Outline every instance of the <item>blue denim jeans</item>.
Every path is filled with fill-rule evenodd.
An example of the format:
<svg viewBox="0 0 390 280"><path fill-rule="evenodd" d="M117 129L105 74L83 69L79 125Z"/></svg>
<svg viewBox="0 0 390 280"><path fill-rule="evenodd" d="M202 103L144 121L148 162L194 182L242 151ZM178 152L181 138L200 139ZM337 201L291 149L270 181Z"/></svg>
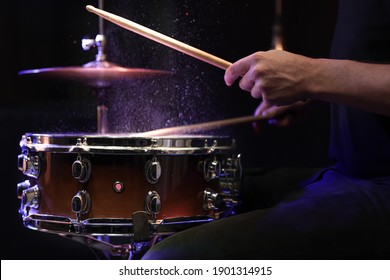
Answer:
<svg viewBox="0 0 390 280"><path fill-rule="evenodd" d="M237 259L241 260L252 259L390 259L390 176L368 180L364 180L347 177L332 168L325 168L307 180L301 181L287 194L280 196L280 200L267 206L252 210L249 206L246 211L177 233L157 243L144 254L143 259ZM248 187L261 188L255 185L256 175L252 174L249 179L244 176L243 183L250 182ZM257 195L255 190L252 194L249 190L248 194L252 199Z"/></svg>

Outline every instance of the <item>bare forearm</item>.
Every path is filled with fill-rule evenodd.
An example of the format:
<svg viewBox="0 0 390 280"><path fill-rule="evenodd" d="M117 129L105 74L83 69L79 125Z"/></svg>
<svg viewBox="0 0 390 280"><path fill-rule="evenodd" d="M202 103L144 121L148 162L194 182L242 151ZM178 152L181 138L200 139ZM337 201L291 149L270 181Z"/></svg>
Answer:
<svg viewBox="0 0 390 280"><path fill-rule="evenodd" d="M318 59L312 61L313 65L313 77L311 85L311 98L336 103L340 103L352 106L375 113L390 116L390 64L378 64L364 63L347 60Z"/></svg>

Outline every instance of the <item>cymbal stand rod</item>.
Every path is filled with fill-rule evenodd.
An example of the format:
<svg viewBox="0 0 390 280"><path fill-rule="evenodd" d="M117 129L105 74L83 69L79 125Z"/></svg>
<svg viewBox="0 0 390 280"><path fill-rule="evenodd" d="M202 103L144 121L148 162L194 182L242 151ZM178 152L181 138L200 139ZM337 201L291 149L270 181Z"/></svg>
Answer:
<svg viewBox="0 0 390 280"><path fill-rule="evenodd" d="M99 17L98 26L98 32L99 32L95 39L95 43L97 47L98 51L97 55L96 56L96 61L101 62L106 61L105 47L106 45L106 38L104 32L104 22L103 18ZM103 0L98 0L98 6L103 8Z"/></svg>
<svg viewBox="0 0 390 280"><path fill-rule="evenodd" d="M99 104L97 107L97 127L98 125L97 132L99 134L103 134L107 133L108 114L108 107L107 107L103 104Z"/></svg>
<svg viewBox="0 0 390 280"><path fill-rule="evenodd" d="M105 35L104 34L104 25L103 18L99 17L99 34ZM103 0L99 0L98 2L98 6L100 9L104 9L103 6L104 8L103 2L104 2Z"/></svg>
<svg viewBox="0 0 390 280"><path fill-rule="evenodd" d="M100 89L98 93L97 118L97 134L104 134L108 132L108 108L106 105L106 98L105 94L104 89ZM99 17L98 26L98 34L95 40L98 51L96 58L96 62L101 62L106 61L105 48L106 43L106 39L104 33L104 23L103 18ZM98 6L103 10L103 0L98 0Z"/></svg>
<svg viewBox="0 0 390 280"><path fill-rule="evenodd" d="M108 113L109 109L106 104L106 96L105 89L100 87L97 91L98 102L97 107L97 133L99 134L103 134L108 133Z"/></svg>

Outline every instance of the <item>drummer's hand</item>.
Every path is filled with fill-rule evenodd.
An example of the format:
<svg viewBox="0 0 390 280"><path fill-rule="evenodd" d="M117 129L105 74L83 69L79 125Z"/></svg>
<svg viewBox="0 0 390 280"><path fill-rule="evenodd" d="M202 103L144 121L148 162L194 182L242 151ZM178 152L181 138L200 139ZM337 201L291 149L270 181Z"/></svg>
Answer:
<svg viewBox="0 0 390 280"><path fill-rule="evenodd" d="M304 107L305 108L309 102L307 100L306 102L300 101L290 105L278 106L274 106L263 100L256 109L254 115L257 116L263 116L264 118L263 120L253 123L253 127L256 133L261 132L263 125L271 125L281 127L285 127L290 125L294 122L304 117L305 113Z"/></svg>
<svg viewBox="0 0 390 280"><path fill-rule="evenodd" d="M269 104L278 106L291 104L300 101L306 100L310 98L310 92L313 92L315 85L313 82L313 78L315 66L313 59L285 51L277 50L272 50L264 52L256 52L233 63L226 71L224 76L225 82L228 86L232 85L237 79L241 77L239 84L240 88L251 93L254 98L261 98Z"/></svg>

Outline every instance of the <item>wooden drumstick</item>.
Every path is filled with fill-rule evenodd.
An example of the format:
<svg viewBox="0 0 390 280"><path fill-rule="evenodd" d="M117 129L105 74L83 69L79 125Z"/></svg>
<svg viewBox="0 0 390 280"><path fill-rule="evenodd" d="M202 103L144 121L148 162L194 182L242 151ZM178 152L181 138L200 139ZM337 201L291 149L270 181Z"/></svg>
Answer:
<svg viewBox="0 0 390 280"><path fill-rule="evenodd" d="M172 38L157 32L134 22L116 15L94 7L90 5L87 5L86 8L88 11L94 13L99 16L113 23L138 34L162 44L186 54L196 58L210 64L225 70L229 67L232 63L201 50L191 46Z"/></svg>
<svg viewBox="0 0 390 280"><path fill-rule="evenodd" d="M244 123L253 122L265 119L262 115L258 116L249 115L251 116L246 116L215 121L201 123L189 125L180 126L164 128L145 132L136 134L139 136L144 137L162 136L167 135L182 134L193 133L202 131L206 131L214 129L223 127L224 126L240 124Z"/></svg>

